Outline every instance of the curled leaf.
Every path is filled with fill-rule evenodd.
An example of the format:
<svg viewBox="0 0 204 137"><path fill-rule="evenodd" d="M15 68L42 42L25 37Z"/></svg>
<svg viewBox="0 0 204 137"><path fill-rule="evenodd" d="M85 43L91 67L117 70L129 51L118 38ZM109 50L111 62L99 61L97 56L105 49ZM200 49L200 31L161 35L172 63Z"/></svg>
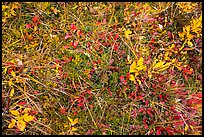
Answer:
<svg viewBox="0 0 204 137"><path fill-rule="evenodd" d="M134 81L135 81L135 79L134 75L131 74L129 80Z"/></svg>
<svg viewBox="0 0 204 137"><path fill-rule="evenodd" d="M15 119L11 119L11 123L9 123L8 128L13 128L15 126L16 120Z"/></svg>
<svg viewBox="0 0 204 137"><path fill-rule="evenodd" d="M137 80L139 84L140 86L141 84L141 82L138 78Z"/></svg>
<svg viewBox="0 0 204 137"><path fill-rule="evenodd" d="M17 126L20 131L24 131L24 130L26 127L26 123L23 121L18 121L17 124Z"/></svg>
<svg viewBox="0 0 204 137"><path fill-rule="evenodd" d="M10 110L10 113L16 116L20 115L18 114L20 113L16 110Z"/></svg>

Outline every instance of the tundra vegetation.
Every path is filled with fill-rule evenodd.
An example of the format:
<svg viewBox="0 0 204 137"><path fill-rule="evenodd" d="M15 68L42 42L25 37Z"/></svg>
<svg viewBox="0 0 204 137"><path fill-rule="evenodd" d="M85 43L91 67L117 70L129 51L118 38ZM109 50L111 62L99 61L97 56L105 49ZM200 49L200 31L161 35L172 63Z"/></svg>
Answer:
<svg viewBox="0 0 204 137"><path fill-rule="evenodd" d="M7 135L110 135L202 135L202 2L196 2L82 2L2 2L2 134Z"/></svg>

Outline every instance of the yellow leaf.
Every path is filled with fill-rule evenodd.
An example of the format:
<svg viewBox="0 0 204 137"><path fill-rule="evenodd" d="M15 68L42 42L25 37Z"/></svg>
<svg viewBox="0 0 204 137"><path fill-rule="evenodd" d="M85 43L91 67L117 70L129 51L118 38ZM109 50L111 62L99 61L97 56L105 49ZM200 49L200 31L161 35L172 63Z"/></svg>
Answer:
<svg viewBox="0 0 204 137"><path fill-rule="evenodd" d="M6 74L7 70L7 67L6 67L3 72L3 74Z"/></svg>
<svg viewBox="0 0 204 137"><path fill-rule="evenodd" d="M128 29L129 30L125 30L125 36L128 40L129 38L129 34L131 34L133 32L131 31Z"/></svg>
<svg viewBox="0 0 204 137"><path fill-rule="evenodd" d="M193 43L190 41L186 42L189 44L187 45L193 46Z"/></svg>
<svg viewBox="0 0 204 137"><path fill-rule="evenodd" d="M129 80L134 81L135 81L135 79L134 75L131 74Z"/></svg>
<svg viewBox="0 0 204 137"><path fill-rule="evenodd" d="M188 125L185 125L185 130L184 128L185 132L188 130Z"/></svg>
<svg viewBox="0 0 204 137"><path fill-rule="evenodd" d="M12 88L10 92L10 97L13 97L14 92L14 88Z"/></svg>
<svg viewBox="0 0 204 137"><path fill-rule="evenodd" d="M11 71L11 76L15 77L16 75L14 71Z"/></svg>
<svg viewBox="0 0 204 137"><path fill-rule="evenodd" d="M162 69L160 69L156 71L161 72L167 69L168 67L169 69L169 66L165 66L165 67L160 68Z"/></svg>
<svg viewBox="0 0 204 137"><path fill-rule="evenodd" d="M11 78L8 83L8 84L10 87L13 83Z"/></svg>
<svg viewBox="0 0 204 137"><path fill-rule="evenodd" d="M17 121L23 121L23 117L22 117L18 115L16 118Z"/></svg>
<svg viewBox="0 0 204 137"><path fill-rule="evenodd" d="M139 74L139 72L136 72L135 75L136 78Z"/></svg>
<svg viewBox="0 0 204 137"><path fill-rule="evenodd" d="M137 80L139 84L140 86L141 84L141 82L138 78Z"/></svg>
<svg viewBox="0 0 204 137"><path fill-rule="evenodd" d="M16 110L10 110L10 113L16 116L20 115L18 114L20 113Z"/></svg>
<svg viewBox="0 0 204 137"><path fill-rule="evenodd" d="M73 120L68 116L67 117L68 119L72 124Z"/></svg>
<svg viewBox="0 0 204 137"><path fill-rule="evenodd" d="M76 6L71 9L74 9L78 8L78 5L76 5Z"/></svg>
<svg viewBox="0 0 204 137"><path fill-rule="evenodd" d="M193 126L190 125L191 130L194 131L194 130Z"/></svg>
<svg viewBox="0 0 204 137"><path fill-rule="evenodd" d="M127 64L131 64L132 63L132 59L131 61L129 54L127 57Z"/></svg>
<svg viewBox="0 0 204 137"><path fill-rule="evenodd" d="M79 118L75 119L73 123L72 124L71 122L72 126L78 123L78 119Z"/></svg>
<svg viewBox="0 0 204 137"><path fill-rule="evenodd" d="M30 68L25 68L23 71L23 73L27 73L29 69Z"/></svg>
<svg viewBox="0 0 204 137"><path fill-rule="evenodd" d="M29 122L33 120L35 117L27 114L27 113L23 115L23 118L25 122Z"/></svg>
<svg viewBox="0 0 204 137"><path fill-rule="evenodd" d="M149 70L148 72L148 76L151 80L152 76L152 74Z"/></svg>
<svg viewBox="0 0 204 137"><path fill-rule="evenodd" d="M24 131L24 130L26 127L26 123L23 121L18 121L17 123L17 127L18 127L20 131Z"/></svg>
<svg viewBox="0 0 204 137"><path fill-rule="evenodd" d="M142 67L143 65L143 58L141 57L138 61L137 63L138 67Z"/></svg>
<svg viewBox="0 0 204 137"><path fill-rule="evenodd" d="M169 62L164 65L160 67L158 71L162 71L165 70L170 66L171 62Z"/></svg>
<svg viewBox="0 0 204 137"><path fill-rule="evenodd" d="M22 113L28 113L31 109L32 108L25 108Z"/></svg>
<svg viewBox="0 0 204 137"><path fill-rule="evenodd" d="M142 65L144 66L141 66L141 70L146 71L146 66Z"/></svg>
<svg viewBox="0 0 204 137"><path fill-rule="evenodd" d="M2 18L2 22L5 23L7 21L6 18Z"/></svg>
<svg viewBox="0 0 204 137"><path fill-rule="evenodd" d="M11 123L9 123L8 128L13 128L15 126L16 120L15 119L11 119Z"/></svg>
<svg viewBox="0 0 204 137"><path fill-rule="evenodd" d="M131 64L130 69L130 73L138 71L136 69L136 62L135 61Z"/></svg>
<svg viewBox="0 0 204 137"><path fill-rule="evenodd" d="M8 8L10 7L3 5L2 6L2 11L3 11Z"/></svg>
<svg viewBox="0 0 204 137"><path fill-rule="evenodd" d="M77 128L73 127L72 126L72 131L77 131Z"/></svg>
<svg viewBox="0 0 204 137"><path fill-rule="evenodd" d="M71 119L68 115L67 117L69 120L72 126L78 123L78 118L73 121L73 119Z"/></svg>
<svg viewBox="0 0 204 137"><path fill-rule="evenodd" d="M159 61L157 64L156 62L156 65L152 68L155 69L162 66L164 63L163 61Z"/></svg>
<svg viewBox="0 0 204 137"><path fill-rule="evenodd" d="M63 125L65 129L66 128L69 126L66 124Z"/></svg>
<svg viewBox="0 0 204 137"><path fill-rule="evenodd" d="M34 25L34 33L38 28L37 24L35 27Z"/></svg>

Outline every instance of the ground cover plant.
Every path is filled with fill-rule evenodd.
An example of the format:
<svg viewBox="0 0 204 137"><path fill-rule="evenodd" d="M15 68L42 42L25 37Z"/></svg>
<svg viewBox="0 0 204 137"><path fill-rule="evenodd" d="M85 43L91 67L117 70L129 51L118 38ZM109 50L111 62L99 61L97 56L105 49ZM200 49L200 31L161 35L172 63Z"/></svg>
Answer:
<svg viewBox="0 0 204 137"><path fill-rule="evenodd" d="M202 135L202 2L81 2L2 2L2 134L7 135L103 135Z"/></svg>

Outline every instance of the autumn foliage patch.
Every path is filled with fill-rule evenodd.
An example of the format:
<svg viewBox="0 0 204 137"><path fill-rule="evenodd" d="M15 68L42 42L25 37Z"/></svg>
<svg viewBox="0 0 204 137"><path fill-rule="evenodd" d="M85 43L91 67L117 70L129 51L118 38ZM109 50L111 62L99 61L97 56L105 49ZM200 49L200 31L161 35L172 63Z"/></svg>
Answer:
<svg viewBox="0 0 204 137"><path fill-rule="evenodd" d="M202 2L81 2L2 2L2 134L7 135L119 135L202 135Z"/></svg>

